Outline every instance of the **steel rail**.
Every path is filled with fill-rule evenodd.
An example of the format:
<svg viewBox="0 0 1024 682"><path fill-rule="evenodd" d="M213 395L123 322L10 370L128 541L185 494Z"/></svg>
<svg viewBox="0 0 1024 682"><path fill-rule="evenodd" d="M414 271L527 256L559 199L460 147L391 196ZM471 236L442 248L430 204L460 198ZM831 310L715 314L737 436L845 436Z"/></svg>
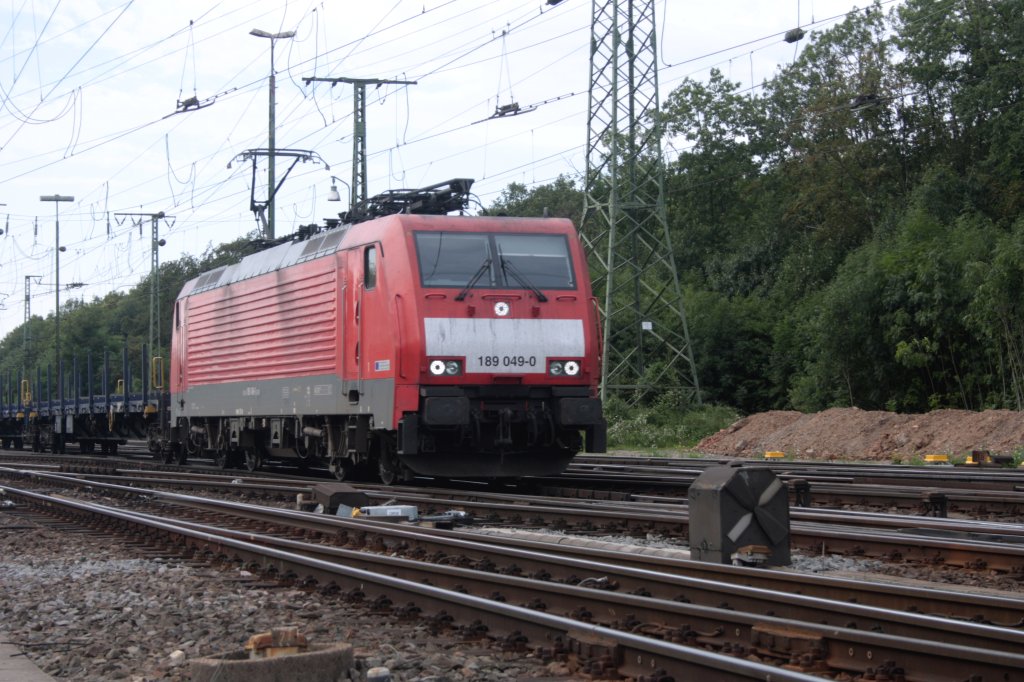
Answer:
<svg viewBox="0 0 1024 682"><path fill-rule="evenodd" d="M853 462L787 459L781 461L754 458L706 455L699 457L656 457L607 454L595 455L580 454L573 459L567 470L571 473L578 470L585 471L646 470L647 466L667 470L684 470L700 472L709 467L725 465L737 460L743 461L745 465L769 468L777 472L821 472L827 475L835 473L863 476L921 477L951 480L990 479L997 480L1015 480L1019 483L1024 483L1024 472L1018 468L997 465L897 464L864 461Z"/></svg>
<svg viewBox="0 0 1024 682"><path fill-rule="evenodd" d="M787 572L737 567L569 545L558 545L561 554L575 554L589 566L596 556L616 566L657 573L687 574L693 579L743 585L777 593L801 595L886 608L997 624L1003 627L1019 628L1023 625L1024 601L1017 599L873 583L870 592L864 582ZM529 571L551 570L546 557L538 562L535 551L550 553L553 543L488 535L489 547L479 551L480 534L391 524L367 524L366 520L356 521L234 502L114 485L104 485L107 490L153 497L202 509L214 514L230 513L273 525L286 517L289 524L308 532L332 535L339 533L366 533L369 526L386 547L417 546L422 554L441 552L483 560L498 551L493 545L505 544L513 551L518 546L527 552L511 555ZM615 577L625 591L656 586L649 575L643 575L639 584L626 576ZM685 581L681 577L679 583L669 579L660 589L666 598L675 598ZM564 572L555 579L569 580L574 573ZM857 627L870 628L877 624L861 622ZM574 571L581 566L570 563L566 571ZM777 605L768 605L766 609L778 609Z"/></svg>
<svg viewBox="0 0 1024 682"><path fill-rule="evenodd" d="M373 486L360 486L366 493L389 497L399 494L408 495L423 495L430 498L442 497L446 502L457 498L469 501L488 501L567 507L590 505L606 510L631 513L646 510L654 512L682 513L688 517L688 502L683 498L632 495L630 499L586 498L563 498L474 491L404 487L398 490L384 489ZM956 534L986 534L1003 536L1024 535L1024 527L1016 523L962 519L950 519L938 517L897 515L875 512L797 507L790 507L790 518L802 521L824 522L843 525L867 525L885 528L906 529L910 520L918 528L927 528L931 532L942 530Z"/></svg>
<svg viewBox="0 0 1024 682"><path fill-rule="evenodd" d="M577 620L400 578L339 563L301 555L214 533L154 519L146 519L137 514L6 487L5 491L44 507L84 514L99 514L123 522L140 525L178 537L184 541L220 554L229 552L285 575L301 570L317 582L326 585L341 581L351 583L350 596L362 595L370 587L384 591L389 595L373 602L377 607L392 606L399 599L410 603L396 609L408 615L419 615L429 609L439 624L453 619L464 624L486 619L488 633L505 636L508 643L521 642L524 635L537 646L560 648L568 646L590 658L604 657L620 674L634 676L663 673L686 679L707 679L706 675L726 673L737 679L776 680L783 682L814 682L820 678L747 660L612 629Z"/></svg>
<svg viewBox="0 0 1024 682"><path fill-rule="evenodd" d="M406 586L384 582L407 597L417 598L407 586L426 579L502 602L511 598L539 609L560 608L562 619L574 614L588 624L595 618L612 627L648 631L664 637L675 636L690 644L720 647L724 650L787 658L799 658L799 665L809 671L821 672L826 668L868 674L883 660L910 679L958 681L979 674L983 679L998 674L1005 680L1024 679L1024 655L992 651L984 646L932 642L929 638L901 636L834 627L632 595L626 595L447 566L426 565L420 562L243 533L234 537L220 529L194 524L173 523L158 518L103 506L58 499L56 505L146 526L186 538L188 542L221 555L228 547L252 560L261 561L279 575L296 575L301 566L321 574L324 565L344 565L341 574L367 582L366 575L407 580ZM36 502L45 506L55 503L50 497L31 494ZM496 602L483 599L488 609ZM970 627L960 627L965 636ZM951 622L935 619L940 625Z"/></svg>
<svg viewBox="0 0 1024 682"><path fill-rule="evenodd" d="M942 539L908 533L877 532L831 529L818 523L798 522L791 523L790 536L793 545L818 552L838 552L853 556L873 556L896 560L913 560L931 564L942 563L959 567L984 568L1011 573L1019 572L1024 564L1024 545L1010 545L993 542ZM559 506L550 500L539 498L540 504L485 504L462 500L459 505L465 509L479 511L481 518L499 514L529 524L532 519L544 524L556 520L571 520L575 528L592 529L599 520L610 529L631 529L677 536L685 534L689 521L688 514L682 511L653 511L647 513L622 509L573 508ZM390 496L401 503L438 505L437 498L407 493L396 488Z"/></svg>
<svg viewBox="0 0 1024 682"><path fill-rule="evenodd" d="M802 481L809 484L807 492L813 504L851 504L865 506L896 506L908 509L925 508L929 497L943 495L951 510L976 513L1014 515L1024 512L1024 486L1007 481L980 482L973 485L948 483L935 479L921 481L893 479L887 482L869 478L861 480L851 476L827 476L811 477L802 473L776 472L780 479L787 482ZM614 474L610 473L580 474L545 480L543 488L548 494L569 497L586 497L599 485L613 490L634 489L633 493L617 492L625 500L637 494L652 494L656 491L674 491L683 497L697 475L669 479L666 474L677 474L673 471L660 473L654 468L650 472L641 474ZM791 497L795 498L795 491L791 489ZM637 487L646 491L636 493Z"/></svg>
<svg viewBox="0 0 1024 682"><path fill-rule="evenodd" d="M797 521L791 524L790 539L793 545L818 553L834 552L852 556L872 556L894 561L910 560L932 565L943 564L965 568L995 570L1017 575L1024 566L1024 545L987 541L917 535L910 532L885 532L858 530L837 530L822 523ZM469 500L460 501L458 506L475 513L480 520L500 519L521 525L548 525L566 523L576 530L593 530L598 526L616 532L636 531L661 533L670 536L681 536L686 533L689 521L686 511L658 509L651 511L637 511L637 506L596 508L594 504L571 507L547 498L533 498L536 503L519 498L520 503L482 503ZM428 495L409 493L400 488L379 492L366 492L372 497L437 508L442 503L451 506L450 491L435 491ZM44 478L61 476L34 472L24 473ZM85 480L70 479L80 484Z"/></svg>
<svg viewBox="0 0 1024 682"><path fill-rule="evenodd" d="M935 640L973 648L1017 652L1024 650L1024 631L932 616L797 594L781 594L776 591L662 572L648 568L633 568L583 557L564 556L553 553L558 547L550 546L541 551L496 547L490 543L490 536L456 539L435 536L435 546L444 546L448 551L444 558L466 563L467 557L475 557L474 566L493 566L493 570L501 572L514 565L518 575L525 570L538 574L594 585L598 590L611 589L619 593L728 609L749 613L762 613L790 620L883 633L909 638ZM398 544L418 542L416 529L395 529L393 524L362 520L354 521L328 517L320 532L325 534L340 527L355 533L390 534L392 542L379 543L378 549L391 554L401 549L407 555L409 549ZM214 500L213 508L223 515L228 513L262 521L274 528L305 520L306 514L227 502L220 504ZM253 541L254 535L249 531L228 531L220 529L222 533ZM361 561L365 553L341 554L349 562ZM352 550L322 549L333 556ZM1024 601L1017 601L1017 609L1024 609ZM589 577L582 579L575 577L580 573ZM195 522L180 521L184 526ZM494 566L496 559L504 563Z"/></svg>

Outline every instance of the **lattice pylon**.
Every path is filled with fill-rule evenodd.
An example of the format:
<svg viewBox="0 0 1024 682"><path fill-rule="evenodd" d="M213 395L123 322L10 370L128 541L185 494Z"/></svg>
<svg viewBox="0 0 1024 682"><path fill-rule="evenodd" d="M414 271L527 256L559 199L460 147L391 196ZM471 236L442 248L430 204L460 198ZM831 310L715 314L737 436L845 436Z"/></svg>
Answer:
<svg viewBox="0 0 1024 682"><path fill-rule="evenodd" d="M590 259L592 283L604 317L602 398L610 391L629 392L636 400L654 391L682 389L693 402L702 402L668 224L664 196L665 172L661 149L654 0L592 0L592 16L585 207L580 233Z"/></svg>

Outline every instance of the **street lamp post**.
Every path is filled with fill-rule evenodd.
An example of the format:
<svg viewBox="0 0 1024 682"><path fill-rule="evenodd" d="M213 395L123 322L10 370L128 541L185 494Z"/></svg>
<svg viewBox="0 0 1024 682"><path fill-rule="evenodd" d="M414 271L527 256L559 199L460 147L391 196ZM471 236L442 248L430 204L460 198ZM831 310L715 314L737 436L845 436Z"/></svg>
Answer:
<svg viewBox="0 0 1024 682"><path fill-rule="evenodd" d="M271 239L275 238L275 227L274 192L276 184L275 169L275 108L275 88L276 80L274 64L274 47L277 39L293 38L296 32L290 31L271 33L258 29L252 29L249 35L271 39L271 65L269 87L269 107L268 174L267 231L266 238Z"/></svg>
<svg viewBox="0 0 1024 682"><path fill-rule="evenodd" d="M332 181L331 188L327 196L327 201L336 202L341 200L341 196L337 188L337 182L345 185L351 196L351 188L346 182L335 176L330 176Z"/></svg>
<svg viewBox="0 0 1024 682"><path fill-rule="evenodd" d="M344 213L338 213L343 222L350 222L354 220L353 215L352 192L352 188L346 182L335 176L331 176L332 184L330 190L327 195L327 201L333 202L337 202L341 200L341 196L337 188L337 182L345 185L350 198L350 203L349 210Z"/></svg>
<svg viewBox="0 0 1024 682"><path fill-rule="evenodd" d="M54 439L52 448L55 453L62 453L64 449L64 415L63 411L64 401L64 389L60 344L60 296L59 257L64 248L60 246L59 235L59 208L60 202L73 202L75 197L55 194L40 196L40 201L47 202L54 202L55 206L55 322L55 358L58 392L58 404L55 417Z"/></svg>

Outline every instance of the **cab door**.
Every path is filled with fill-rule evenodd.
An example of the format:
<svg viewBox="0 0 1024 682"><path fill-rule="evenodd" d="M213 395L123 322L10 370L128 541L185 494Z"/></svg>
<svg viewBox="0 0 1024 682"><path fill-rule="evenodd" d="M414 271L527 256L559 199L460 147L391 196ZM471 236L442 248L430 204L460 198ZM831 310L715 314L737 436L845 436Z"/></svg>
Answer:
<svg viewBox="0 0 1024 682"><path fill-rule="evenodd" d="M358 292L358 306L360 311L358 322L359 369L357 374L360 394L360 411L372 413L376 429L392 429L396 366L396 349L398 344L395 306L390 302L383 263L384 255L382 245L378 242L361 246L359 254L359 268L361 275Z"/></svg>
<svg viewBox="0 0 1024 682"><path fill-rule="evenodd" d="M388 328L386 300L379 274L380 244L376 243L358 247L347 252L347 271L343 296L345 302L343 344L345 349L343 364L345 376L353 384L350 389L350 400L354 399L353 391L361 395L365 392L364 381L375 378L382 368L389 368L391 364L386 357L383 365L379 362L381 353L389 352L390 340L378 335Z"/></svg>
<svg viewBox="0 0 1024 682"><path fill-rule="evenodd" d="M360 344L361 338L362 297L361 290L362 276L361 249L351 249L344 252L344 280L342 284L342 374L349 405L357 405L359 400L361 374L360 361L361 349Z"/></svg>
<svg viewBox="0 0 1024 682"><path fill-rule="evenodd" d="M360 255L360 267L362 274L360 285L360 306L362 311L360 323L361 349L362 354L359 377L362 391L366 389L365 382L379 378L381 372L390 369L389 353L392 342L387 333L388 306L383 290L383 283L379 275L380 244L374 243L362 247Z"/></svg>

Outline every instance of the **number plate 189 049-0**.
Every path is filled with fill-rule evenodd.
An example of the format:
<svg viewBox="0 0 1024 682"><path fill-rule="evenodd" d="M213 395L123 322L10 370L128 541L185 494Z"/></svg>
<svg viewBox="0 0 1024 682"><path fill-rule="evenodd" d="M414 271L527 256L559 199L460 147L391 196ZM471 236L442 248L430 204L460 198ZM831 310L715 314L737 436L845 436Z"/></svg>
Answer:
<svg viewBox="0 0 1024 682"><path fill-rule="evenodd" d="M465 372L470 373L506 373L511 374L546 373L546 358L583 357L585 350L582 319L497 319L475 318L425 318L424 323L426 356L465 358Z"/></svg>
<svg viewBox="0 0 1024 682"><path fill-rule="evenodd" d="M531 369L542 367L543 359L535 355L479 355L474 358L467 358L467 371L492 371L502 368Z"/></svg>

